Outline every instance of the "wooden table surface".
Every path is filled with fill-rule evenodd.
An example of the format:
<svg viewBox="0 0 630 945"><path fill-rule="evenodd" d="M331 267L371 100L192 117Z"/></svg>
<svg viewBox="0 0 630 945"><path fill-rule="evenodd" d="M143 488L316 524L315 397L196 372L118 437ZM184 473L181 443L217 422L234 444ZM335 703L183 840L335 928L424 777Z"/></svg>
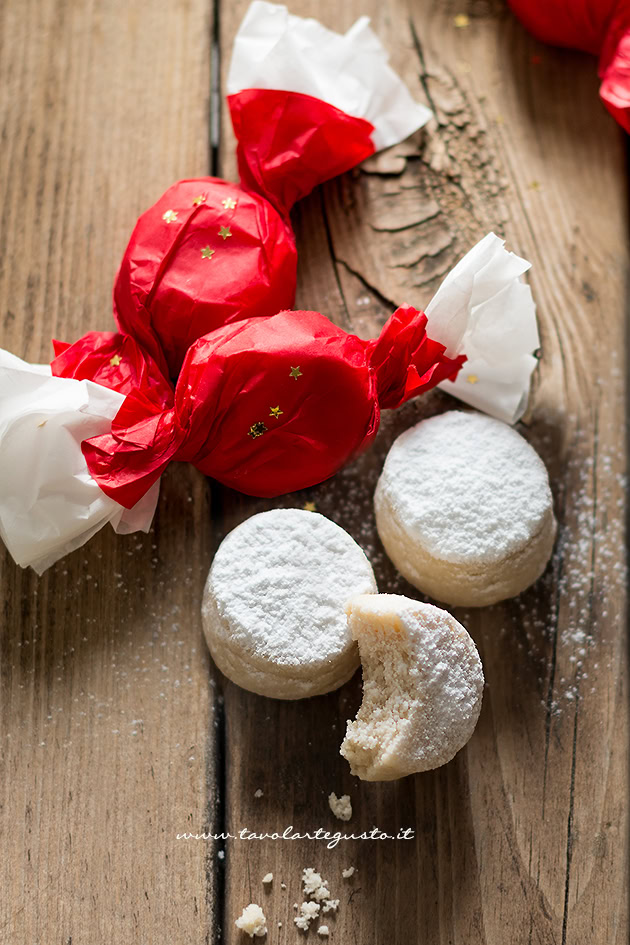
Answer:
<svg viewBox="0 0 630 945"><path fill-rule="evenodd" d="M541 453L550 470L560 527L557 551L542 580L519 598L488 609L455 612L478 643L488 680L480 723L467 748L442 769L382 785L358 783L337 751L346 724L360 703L360 676L329 696L293 703L265 700L227 683L212 667L200 629L200 596L212 554L227 531L256 510L308 502L352 532L373 560L381 590L414 594L389 564L376 537L371 502L378 471L393 437L418 419L457 404L438 392L387 416L374 448L330 483L278 501L251 500L212 485L182 464L167 470L152 533L119 537L108 528L39 578L3 557L0 761L0 942L12 945L179 945L248 942L233 924L245 904L259 902L268 916L270 945L303 941L292 921L303 866L320 870L341 902L329 938L340 945L526 945L621 945L627 941L627 676L624 649L625 363L628 263L625 141L599 103L594 59L537 45L510 16L501 0L294 0L291 9L341 31L363 12L392 53L393 65L436 116L421 134L314 193L294 211L300 258L297 307L317 309L364 337L374 334L397 303L425 304L445 273L478 238L493 229L533 263L531 283L538 306L543 352L530 413L519 428ZM110 329L112 279L136 217L175 179L209 174L235 176L234 144L225 109L217 122L229 50L247 0L13 0L0 8L0 255L1 345L29 360L50 360L50 338L73 340L89 329ZM292 824L299 831L413 827L414 840L341 842L332 850L320 841L178 840L177 834L281 830ZM342 826L327 807L330 791L352 796L354 818ZM260 884L268 870L275 875L270 891Z"/></svg>

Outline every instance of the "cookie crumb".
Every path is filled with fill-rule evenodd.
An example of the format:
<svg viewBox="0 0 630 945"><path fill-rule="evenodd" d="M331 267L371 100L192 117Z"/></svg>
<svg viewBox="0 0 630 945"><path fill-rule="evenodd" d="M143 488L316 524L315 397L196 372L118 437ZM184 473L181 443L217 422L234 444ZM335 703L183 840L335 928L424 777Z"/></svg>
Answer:
<svg viewBox="0 0 630 945"><path fill-rule="evenodd" d="M347 879L353 876L356 871L355 867L351 866L351 867L342 870L342 877L346 879Z"/></svg>
<svg viewBox="0 0 630 945"><path fill-rule="evenodd" d="M322 925L318 928L317 933L318 935L323 937L327 937L329 934L329 929L327 925Z"/></svg>
<svg viewBox="0 0 630 945"><path fill-rule="evenodd" d="M307 932L312 921L319 916L320 909L320 905L318 902L310 901L304 901L299 907L299 913L293 920L297 928L303 931Z"/></svg>
<svg viewBox="0 0 630 945"><path fill-rule="evenodd" d="M336 912L338 908L340 901L339 899L325 899L323 905L322 913Z"/></svg>
<svg viewBox="0 0 630 945"><path fill-rule="evenodd" d="M254 797L256 798L260 798L263 796L263 792L259 787L254 793Z"/></svg>
<svg viewBox="0 0 630 945"><path fill-rule="evenodd" d="M260 906L254 903L251 903L243 909L242 915L235 922L236 926L247 934L252 938L255 936L262 937L267 934L266 918Z"/></svg>
<svg viewBox="0 0 630 945"><path fill-rule="evenodd" d="M305 896L312 898L318 901L330 898L330 891L328 888L327 882L322 879L321 874L315 871L314 868L304 868L302 878Z"/></svg>
<svg viewBox="0 0 630 945"><path fill-rule="evenodd" d="M273 873L269 871L262 879L262 883L265 885L271 884L273 881Z"/></svg>
<svg viewBox="0 0 630 945"><path fill-rule="evenodd" d="M336 818L343 821L349 821L352 816L352 805L349 795L342 795L341 797L337 797L333 791L329 796L328 800L330 809Z"/></svg>

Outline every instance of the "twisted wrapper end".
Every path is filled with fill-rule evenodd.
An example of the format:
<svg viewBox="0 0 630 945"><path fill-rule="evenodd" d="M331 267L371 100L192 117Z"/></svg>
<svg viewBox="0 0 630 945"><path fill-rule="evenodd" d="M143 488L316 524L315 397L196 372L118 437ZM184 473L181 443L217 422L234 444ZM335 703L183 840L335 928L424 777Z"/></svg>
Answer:
<svg viewBox="0 0 630 945"><path fill-rule="evenodd" d="M89 472L81 447L83 439L109 431L112 421L124 400L124 395L90 381L52 376L49 367L30 364L0 349L0 535L16 563L23 567L31 566L39 574L63 556L81 546L108 522L120 533L149 530L158 498L159 484L155 484L132 509L128 510L104 494Z"/></svg>
<svg viewBox="0 0 630 945"><path fill-rule="evenodd" d="M522 275L532 266L529 262L504 249L504 242L491 232L472 248L446 277L426 309L430 336L443 344L450 358L464 353L467 357L465 369L455 379L439 383L442 389L470 405L508 423L516 423L526 410L532 374L538 363L535 353L540 345L535 306L529 286L522 281Z"/></svg>
<svg viewBox="0 0 630 945"><path fill-rule="evenodd" d="M410 306L401 306L393 313L384 326L379 337L368 343L368 354L371 365L376 374L379 406L383 409L394 409L410 399L429 390L449 378L455 378L466 359L466 355L458 355L454 358L446 357L446 346L430 338L426 332L427 316Z"/></svg>

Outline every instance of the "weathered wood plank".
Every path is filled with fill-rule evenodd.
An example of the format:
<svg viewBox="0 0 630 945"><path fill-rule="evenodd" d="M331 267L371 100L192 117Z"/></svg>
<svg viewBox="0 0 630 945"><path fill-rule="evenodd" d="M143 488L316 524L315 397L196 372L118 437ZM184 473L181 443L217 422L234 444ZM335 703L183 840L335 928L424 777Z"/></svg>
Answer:
<svg viewBox="0 0 630 945"><path fill-rule="evenodd" d="M374 334L394 304L406 301L421 307L458 257L490 228L507 236L510 248L532 260L544 352L532 409L523 431L540 451L551 470L561 531L554 562L538 585L514 601L486 610L457 613L480 645L488 683L480 725L468 748L443 770L383 786L356 783L337 753L345 722L360 702L360 680L327 697L291 705L260 699L226 684L228 827L271 831L291 824L302 830L339 827L326 807L328 791L351 793L355 808L353 829L416 827L417 842L340 844L333 852L316 842L230 842L227 854L226 942L237 941L233 920L251 899L265 906L274 942L295 941L291 904L300 897L299 876L304 865L320 868L342 902L331 940L386 943L618 943L627 940L626 814L627 716L624 643L623 456L625 279L628 271L624 150L621 134L598 104L592 59L539 46L513 21L501 3L353 3L319 5L316 16L340 30L361 13L372 13L375 29L393 52L393 64L437 116L424 134L321 190L298 206L294 216L300 251L298 307L319 309L363 335ZM331 483L275 504L299 505L307 498L350 531L373 557L381 590L412 593L385 559L374 530L370 499L382 460L394 436L419 418L454 405L445 395L434 395L387 418L373 451ZM223 494L223 531L270 504ZM227 50L247 3L222 6L223 49ZM224 121L222 172L234 175L228 120ZM269 870L289 887L263 894L260 878ZM345 886L339 871L351 863L359 868L355 882ZM454 14L469 12L469 27L456 29ZM295 2L292 12L313 14L309 4Z"/></svg>
<svg viewBox="0 0 630 945"><path fill-rule="evenodd" d="M199 599L208 564L209 500L204 480L182 467L167 473L154 530L147 536L118 537L108 529L40 578L19 569L3 554L2 691L0 822L3 855L0 870L0 940L26 943L203 941L213 923L215 878L213 850L205 844L176 842L177 833L215 823L214 697L199 620ZM0 157L0 283L2 346L32 360L49 360L51 336L72 340L90 328L110 329L112 280L136 216L177 178L208 172L209 7L199 0L167 4L47 0L3 4L0 16L0 119L3 145Z"/></svg>
<svg viewBox="0 0 630 945"><path fill-rule="evenodd" d="M263 700L226 685L227 823L230 829L339 828L326 806L330 789L354 797L353 829L416 827L417 841L348 844L235 842L228 844L225 942L236 940L233 919L252 898L267 907L272 941L295 941L292 916L303 865L320 867L343 902L332 940L391 942L623 942L627 938L625 785L627 740L623 642L623 576L619 569L623 500L621 473L623 285L627 264L623 154L618 132L596 103L591 61L540 49L496 5L456 32L449 4L410 10L397 0L382 8L354 1L342 11L325 4L316 14L339 29L367 9L409 83L436 108L439 121L423 136L316 194L295 212L301 252L299 305L321 309L362 334L373 334L395 302L422 303L457 257L490 227L506 232L512 248L533 259L545 354L528 432L552 470L563 531L554 564L538 587L505 606L460 615L480 644L489 682L481 723L467 751L439 772L388 785L358 785L336 753L345 722L360 702L360 679L328 697L292 705ZM168 474L154 535L123 539L104 533L39 581L4 561L2 790L2 931L16 940L172 940L220 934L214 849L174 841L175 833L215 824L212 701L197 614L210 543L207 491L198 477L178 469ZM49 335L72 338L89 328L110 326L110 280L136 214L176 177L207 171L208 23L202 4L129 10L49 3L3 9L3 134L0 278L4 345L31 359L47 357ZM409 591L384 558L374 532L370 495L392 437L417 419L452 404L437 394L388 418L375 448L335 481L283 504L309 500L350 530L373 557L381 589ZM265 505L218 490L213 545L235 523ZM223 7L223 45L226 53L245 3ZM277 880L265 895L259 881L270 868ZM360 872L346 885L339 873L351 863ZM227 144L222 169L233 169Z"/></svg>

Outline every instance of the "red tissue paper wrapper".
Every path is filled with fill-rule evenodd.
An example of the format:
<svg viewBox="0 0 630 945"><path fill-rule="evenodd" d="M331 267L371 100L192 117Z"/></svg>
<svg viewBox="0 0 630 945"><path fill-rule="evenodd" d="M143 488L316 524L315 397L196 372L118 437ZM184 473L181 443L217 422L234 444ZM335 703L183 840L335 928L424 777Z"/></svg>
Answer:
<svg viewBox="0 0 630 945"><path fill-rule="evenodd" d="M412 100L408 90L387 64L387 54L363 17L344 36L324 28L321 24L290 15L285 7L255 0L237 33L228 82L228 103L236 137L240 185L210 177L177 182L138 220L121 263L114 287L114 313L120 330L135 337L167 376L176 378L191 343L220 326L242 319L272 315L294 305L297 253L288 213L295 202L319 184L355 166L376 151L401 141L427 121L432 113Z"/></svg>
<svg viewBox="0 0 630 945"><path fill-rule="evenodd" d="M630 132L630 0L509 0L510 7L528 29L539 39L550 44L587 51L599 57L600 96L606 107L625 130Z"/></svg>
<svg viewBox="0 0 630 945"><path fill-rule="evenodd" d="M242 492L259 496L276 496L326 480L375 438L382 408L393 408L456 374L466 357L447 358L444 346L426 336L427 317L409 306L399 308L386 323L378 339L365 341L338 328L319 312L284 312L265 318L255 318L224 326L196 341L187 352L174 392L167 380L155 385L154 364L138 365L126 336L93 333L63 351L50 365L55 376L83 378L87 359L91 379L108 386L111 361L133 354L133 368L115 389L128 394L108 433L83 441L82 448L90 474L104 493L129 510L139 501L172 460L189 461L203 473Z"/></svg>
<svg viewBox="0 0 630 945"><path fill-rule="evenodd" d="M191 344L175 385L133 337L115 332L91 332L71 345L55 341L56 357L50 366L29 364L0 349L0 534L17 563L42 571L65 554L83 544L108 521L119 533L149 529L158 495L160 474L172 460L186 461L221 482L251 494L270 496L301 488L326 479L373 440L383 408L393 408L438 384L469 404L513 423L524 411L539 340L531 291L521 278L530 264L505 250L501 239L489 233L458 262L422 313L407 305L394 312L378 338L366 341L343 331L318 312L287 312L242 320L216 329Z"/></svg>

